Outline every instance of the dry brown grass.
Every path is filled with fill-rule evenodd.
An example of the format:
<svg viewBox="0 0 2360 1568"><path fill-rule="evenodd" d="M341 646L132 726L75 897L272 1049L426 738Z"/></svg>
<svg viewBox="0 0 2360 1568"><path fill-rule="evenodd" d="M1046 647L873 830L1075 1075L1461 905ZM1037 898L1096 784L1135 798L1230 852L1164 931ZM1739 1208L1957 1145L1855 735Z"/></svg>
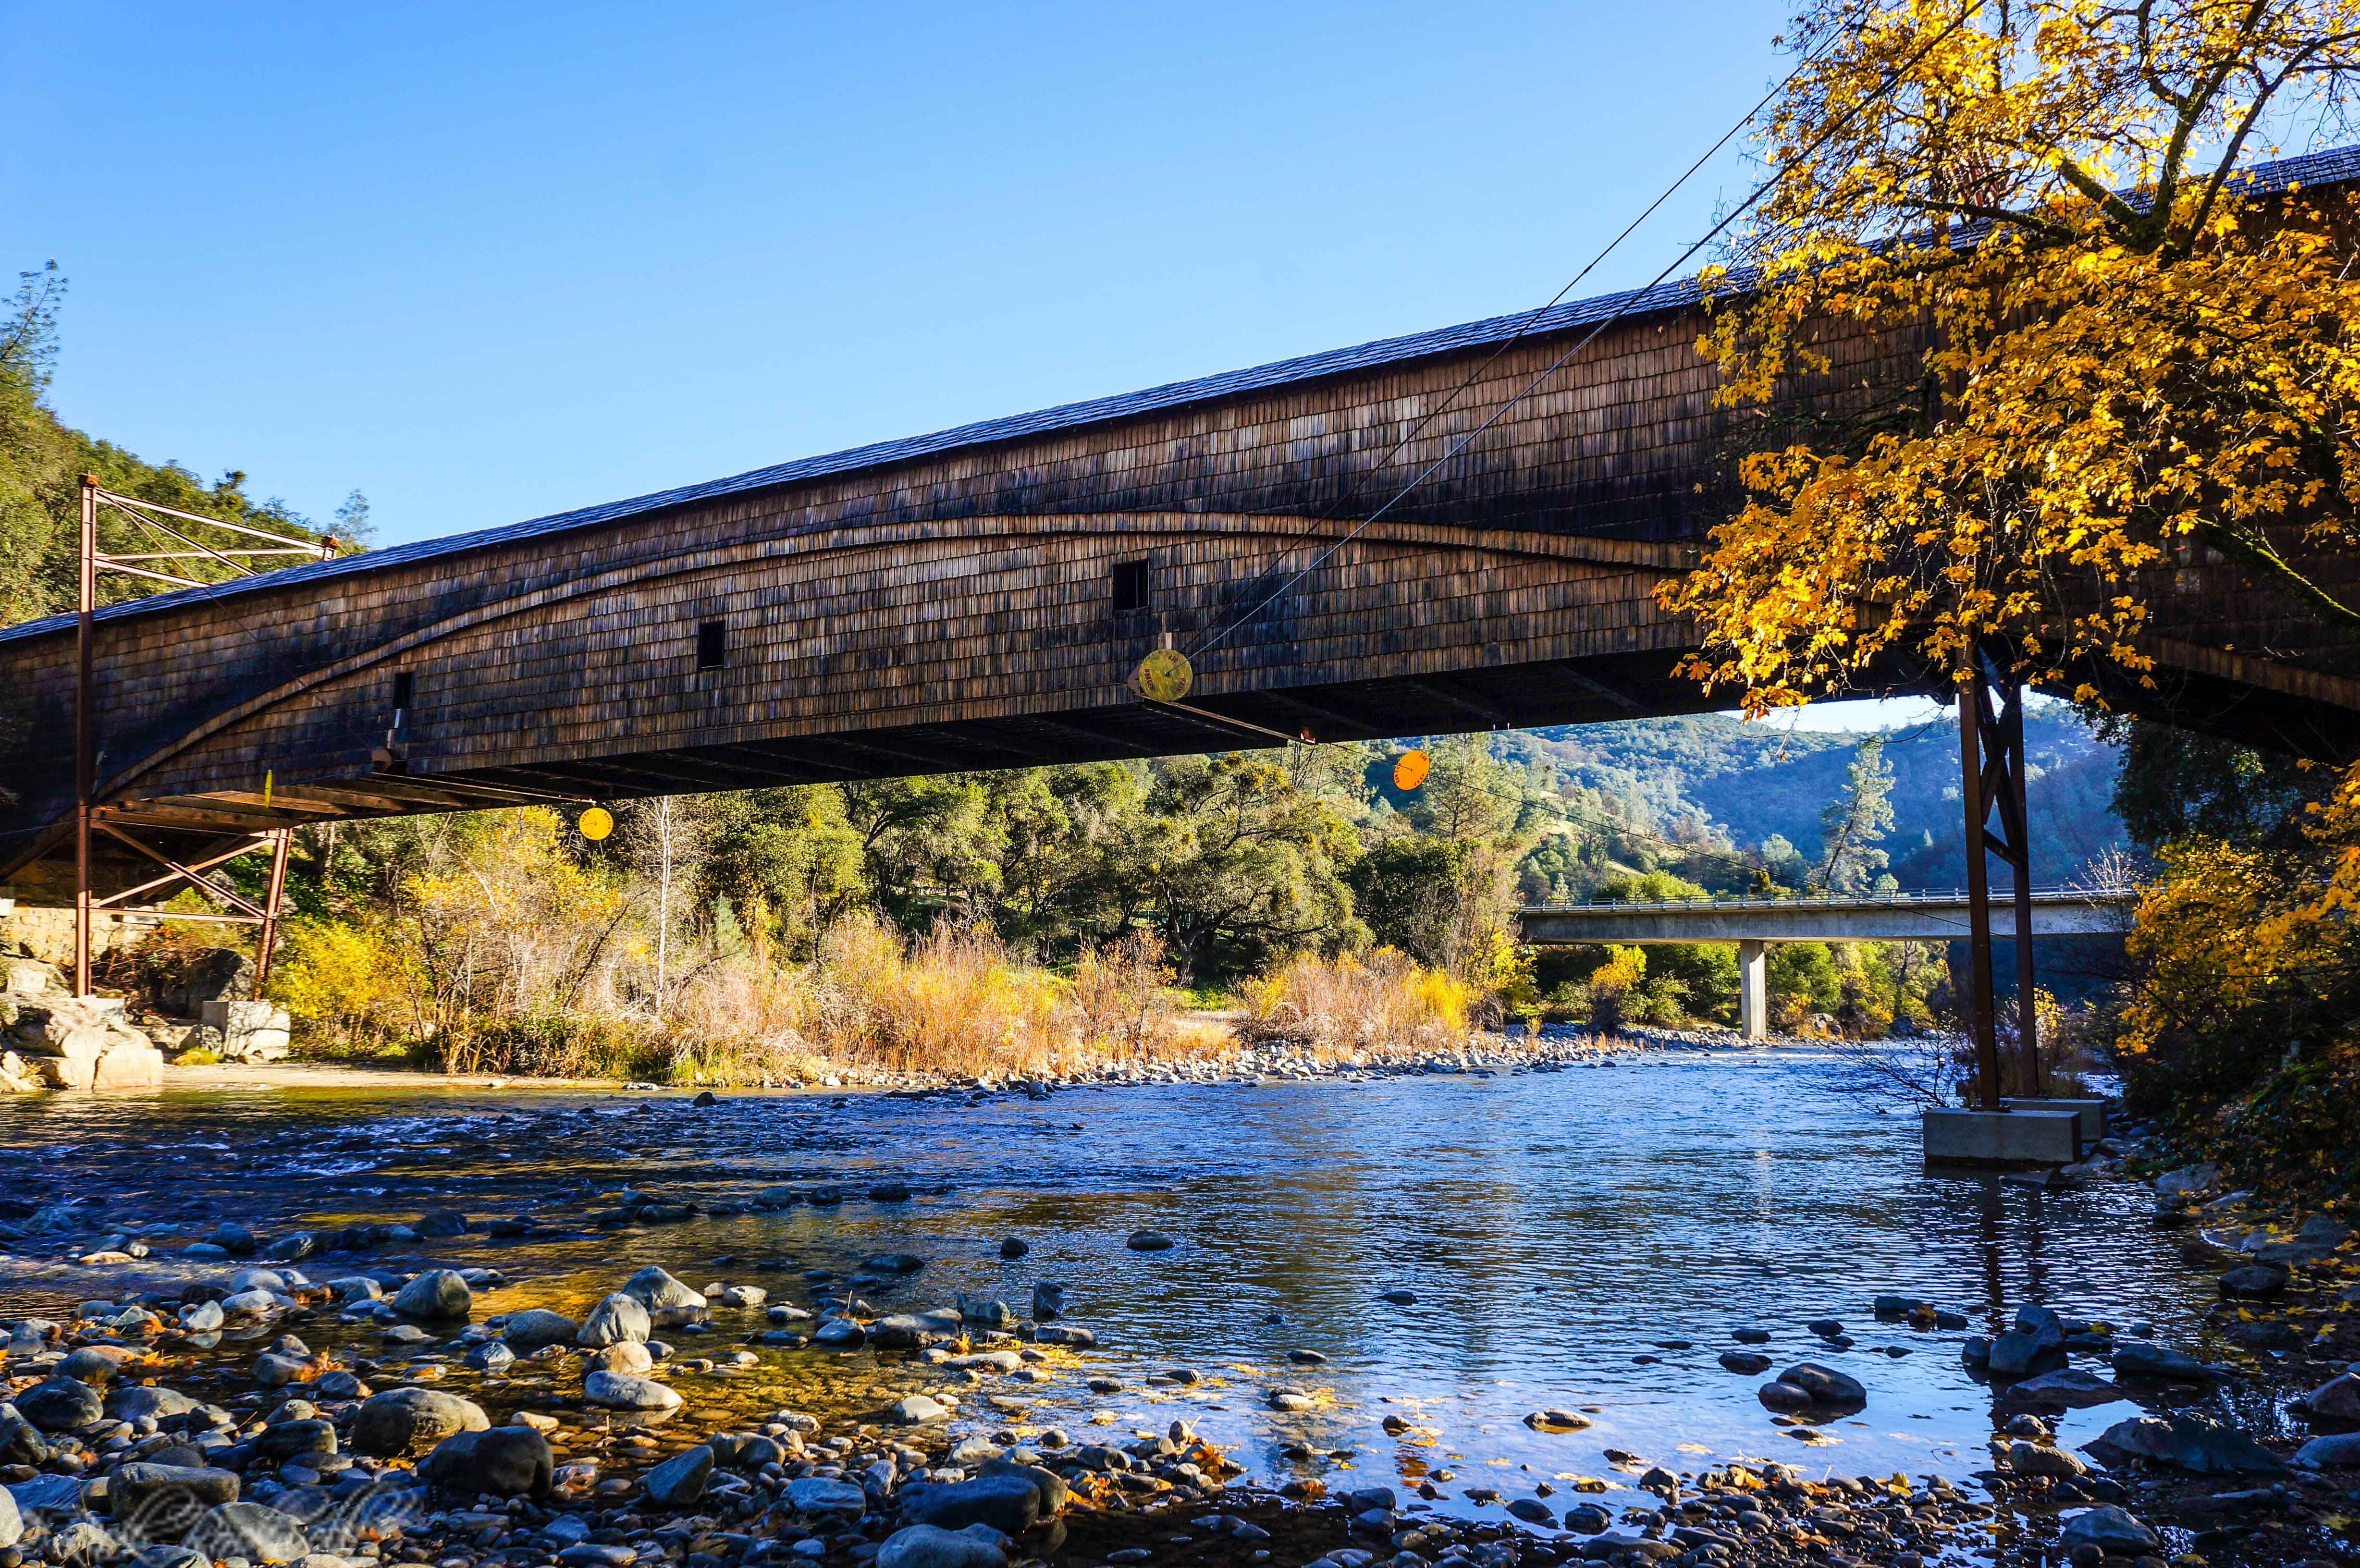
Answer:
<svg viewBox="0 0 2360 1568"><path fill-rule="evenodd" d="M1256 1043L1287 1043L1325 1058L1392 1059L1466 1046L1471 1040L1470 1015L1477 997L1472 987L1437 970L1426 969L1397 951L1381 948L1364 956L1300 957L1271 975L1248 981L1243 988L1247 1018L1240 1034Z"/></svg>

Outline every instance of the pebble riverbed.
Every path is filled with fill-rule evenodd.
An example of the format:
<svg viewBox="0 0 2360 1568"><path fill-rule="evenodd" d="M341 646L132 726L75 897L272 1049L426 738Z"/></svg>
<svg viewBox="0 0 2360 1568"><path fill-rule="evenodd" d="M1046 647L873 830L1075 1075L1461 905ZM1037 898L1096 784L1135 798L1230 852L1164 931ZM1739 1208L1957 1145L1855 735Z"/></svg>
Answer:
<svg viewBox="0 0 2360 1568"><path fill-rule="evenodd" d="M2140 1476L2051 1461L2144 1410L2223 1419L2283 1450L2311 1434L2284 1412L2288 1379L2337 1370L2223 1318L2215 1263L2160 1223L2147 1185L2103 1176L2049 1188L1920 1170L1915 1120L1860 1094L1842 1061L1802 1049L1589 1051L1557 1045L1538 1063L1081 1087L718 1096L519 1088L214 1091L0 1105L0 1321L13 1325L7 1375L24 1440L0 1454L24 1525L0 1563L184 1562L191 1522L151 1530L147 1498L268 1508L259 1536L216 1522L193 1539L214 1560L302 1555L475 1566L883 1563L885 1568L994 1568L1004 1561L1486 1565L1513 1561L1909 1562L2031 1553L2298 1563L2352 1475L2333 1474L2282 1541L2122 1519ZM1969 1360L2026 1312L2063 1339L2052 1360L2109 1390L2028 1403ZM2105 1381L2112 1356L2136 1343L2220 1369L2193 1382ZM224 1480L148 1475L159 1462Z"/></svg>

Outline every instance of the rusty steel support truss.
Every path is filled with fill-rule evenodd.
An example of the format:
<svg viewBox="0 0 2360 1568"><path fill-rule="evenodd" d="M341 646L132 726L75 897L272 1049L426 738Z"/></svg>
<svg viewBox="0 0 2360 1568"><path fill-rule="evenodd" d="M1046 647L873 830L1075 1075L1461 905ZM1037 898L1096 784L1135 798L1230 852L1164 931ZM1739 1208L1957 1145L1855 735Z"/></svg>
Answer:
<svg viewBox="0 0 2360 1568"><path fill-rule="evenodd" d="M184 563L210 561L237 575L252 575L254 561L270 558L329 560L337 554L335 539L303 539L193 514L108 491L92 475L80 482L80 561L77 629L74 989L79 997L92 995L92 920L96 912L156 914L173 918L258 926L256 993L269 972L291 839L291 828L259 829L235 846L185 866L104 818L104 804L97 800L97 764L100 750L95 694L97 580L105 571L180 587L204 587ZM94 896L92 855L93 834L102 833L159 864L168 874L102 898ZM202 875L230 860L266 848L273 856L265 899L259 904ZM126 901L180 881L214 902L217 914L124 909ZM158 549L114 554L100 549L98 520L101 506L112 507L154 539ZM231 544L217 549L201 537L207 528L235 536Z"/></svg>
<svg viewBox="0 0 2360 1568"><path fill-rule="evenodd" d="M2016 1006L2015 1065L2017 1096L2037 1098L2043 1092L2038 1051L2031 923L2031 880L2024 738L2024 688L1992 649L1977 648L1958 696L1970 922L1971 977L1968 1000L1981 1109L2000 1110L2005 1094L1997 1037L1997 1007L1992 942L1987 853L2009 865L2013 877ZM1994 833L1988 822L1995 807L2002 831Z"/></svg>

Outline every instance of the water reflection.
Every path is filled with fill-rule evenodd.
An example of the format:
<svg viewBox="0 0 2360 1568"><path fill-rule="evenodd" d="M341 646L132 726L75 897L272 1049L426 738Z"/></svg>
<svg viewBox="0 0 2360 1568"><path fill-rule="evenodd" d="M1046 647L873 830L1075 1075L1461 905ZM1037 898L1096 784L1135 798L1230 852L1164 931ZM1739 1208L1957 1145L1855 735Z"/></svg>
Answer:
<svg viewBox="0 0 2360 1568"><path fill-rule="evenodd" d="M421 1089L276 1091L0 1106L0 1192L104 1200L116 1218L162 1223L151 1283L190 1277L169 1255L225 1217L272 1232L410 1219L432 1207L535 1218L545 1229L516 1241L469 1237L304 1265L313 1277L432 1260L499 1267L516 1281L478 1308L582 1307L648 1261L696 1284L736 1278L808 1306L807 1269L847 1274L869 1253L908 1249L932 1260L916 1278L863 1291L883 1310L918 1310L980 1291L1022 1305L1037 1279L1056 1279L1103 1348L1048 1383L977 1388L1030 1401L1029 1426L1149 1431L1182 1414L1268 1476L1295 1442L1405 1475L1440 1465L1514 1494L1542 1477L1628 1479L1601 1456L1611 1447L1679 1468L1750 1454L1857 1475L1982 1469L1994 1406L1959 1364L1959 1334L1875 1323L1868 1304L1879 1292L1921 1297L1988 1325L2031 1300L2080 1318L2150 1323L2191 1346L2210 1279L2183 1267L2129 1184L2046 1193L1920 1170L1915 1122L1847 1094L1840 1062L1791 1052L1652 1056L1631 1064L1493 1077L1071 1092L1046 1101L750 1095L698 1112L683 1098ZM1768 1329L1774 1367L1821 1359L1868 1386L1869 1409L1808 1444L1771 1423L1748 1377L1718 1366L1738 1327ZM740 1200L775 1183L840 1183L847 1202L610 1233L585 1224L599 1193L628 1185L672 1199ZM872 1360L765 1348L742 1397L863 1409ZM16 1258L0 1274L0 1315L56 1309L101 1291L112 1277ZM1590 1430L1550 1436L1521 1422L1540 1407L1595 1409ZM1318 1409L1283 1416L1265 1399L1279 1383L1318 1391ZM2064 1417L2067 1443L2129 1412L2120 1403ZM1124 1236L1151 1225L1181 1239L1168 1253L1130 1252ZM1801 1325L1838 1318L1858 1343L1834 1351ZM914 1190L908 1203L873 1203L858 1195L888 1176ZM758 1313L683 1350L732 1342L764 1326ZM1203 1375L1196 1386L1145 1385L1146 1376L1185 1365ZM973 1430L1021 1419L970 1398ZM1094 1371L1120 1377L1124 1392L1093 1396L1083 1382ZM1032 1242L1023 1259L998 1256L1006 1236ZM1319 1351L1328 1365L1289 1366L1289 1350ZM738 1397L717 1384L691 1406Z"/></svg>

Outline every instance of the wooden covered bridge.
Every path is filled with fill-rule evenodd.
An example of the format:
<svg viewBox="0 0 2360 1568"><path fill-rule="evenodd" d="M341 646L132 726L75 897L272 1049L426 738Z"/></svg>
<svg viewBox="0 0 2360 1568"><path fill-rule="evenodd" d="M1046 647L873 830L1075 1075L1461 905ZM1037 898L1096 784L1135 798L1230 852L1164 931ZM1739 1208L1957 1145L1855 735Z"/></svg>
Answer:
<svg viewBox="0 0 2360 1568"><path fill-rule="evenodd" d="M1336 740L1633 718L1722 705L1672 672L1694 637L1653 595L1733 506L1737 433L1712 403L1693 286L1676 285L1450 328L792 463L651 495L109 606L95 616L94 886L119 891L155 878L153 853L190 866L255 834L327 819L1138 757L1270 743L1264 731ZM2360 740L2360 651L2302 611L2199 550L2158 582L2180 602L2152 643L2160 689L2116 692L2125 705L2191 725L2321 755ZM0 630L0 682L29 716L29 744L0 762L0 879L30 903L70 903L74 882L76 624L63 616ZM1168 644L1192 653L1197 681L1187 709L1142 703L1125 685L1142 656ZM2316 156L2271 171L2312 185L2360 176L2360 151ZM1402 504L1366 522L1411 476L1447 458ZM1894 669L1885 689L1931 689L1925 672ZM1583 345L1526 397L1516 396L1573 345Z"/></svg>

